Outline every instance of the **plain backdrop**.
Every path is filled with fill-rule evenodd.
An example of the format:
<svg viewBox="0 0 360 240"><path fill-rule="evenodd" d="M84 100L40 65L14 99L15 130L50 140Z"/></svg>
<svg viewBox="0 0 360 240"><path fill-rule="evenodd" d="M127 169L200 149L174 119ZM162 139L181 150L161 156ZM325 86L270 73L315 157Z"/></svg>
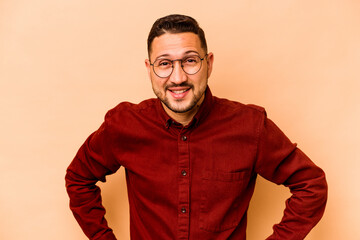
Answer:
<svg viewBox="0 0 360 240"><path fill-rule="evenodd" d="M246 103L252 103L265 107L269 116L314 162L325 170L329 186L329 198L324 217L306 239L311 240L359 240L360 191L359 123L360 119L360 4L359 0L289 0L171 1L154 1L36 0L0 0L0 230L0 239L73 240L86 239L69 210L64 178L66 168L87 136L99 127L107 110L122 101L138 102L154 96L146 71L144 61L147 56L146 39L153 22L158 18L173 13L187 14L196 18L205 31L209 49L215 56L214 69L209 84L214 95ZM248 240L265 239L272 231L272 225L280 221L286 200L290 195L288 190L259 178L249 211ZM106 216L118 239L129 239L129 221L124 171L122 167L117 173L107 178L107 183L101 184L103 199L107 212Z"/></svg>

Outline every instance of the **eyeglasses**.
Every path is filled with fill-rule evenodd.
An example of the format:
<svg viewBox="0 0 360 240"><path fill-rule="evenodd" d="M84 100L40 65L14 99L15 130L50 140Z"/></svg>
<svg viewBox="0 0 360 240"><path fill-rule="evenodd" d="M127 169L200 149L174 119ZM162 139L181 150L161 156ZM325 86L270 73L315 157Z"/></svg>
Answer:
<svg viewBox="0 0 360 240"><path fill-rule="evenodd" d="M193 55L185 57L186 58L172 60L166 59L156 59L154 63L150 64L153 68L154 73L159 77L161 78L165 78L169 77L172 73L174 68L174 62L176 61L180 61L181 65L181 67L185 73L189 75L193 75L197 73L201 69L202 63L202 62L206 57L209 54L205 54L204 59L197 55Z"/></svg>

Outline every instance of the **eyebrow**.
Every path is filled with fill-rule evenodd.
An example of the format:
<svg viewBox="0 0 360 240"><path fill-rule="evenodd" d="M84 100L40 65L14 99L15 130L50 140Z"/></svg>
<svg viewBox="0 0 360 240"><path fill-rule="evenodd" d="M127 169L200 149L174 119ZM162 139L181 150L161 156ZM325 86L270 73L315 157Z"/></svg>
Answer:
<svg viewBox="0 0 360 240"><path fill-rule="evenodd" d="M187 51L183 54L186 55L190 53L195 53L200 56L200 55L197 51L191 50ZM163 57L168 57L171 55L167 54L164 54L160 55L154 59L156 60Z"/></svg>

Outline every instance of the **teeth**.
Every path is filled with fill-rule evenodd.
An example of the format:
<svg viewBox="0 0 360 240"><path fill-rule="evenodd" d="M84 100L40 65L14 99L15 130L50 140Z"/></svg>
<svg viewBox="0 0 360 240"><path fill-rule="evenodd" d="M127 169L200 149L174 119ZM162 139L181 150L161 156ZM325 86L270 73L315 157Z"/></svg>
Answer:
<svg viewBox="0 0 360 240"><path fill-rule="evenodd" d="M180 90L176 91L172 91L173 93L178 94L184 93L186 90Z"/></svg>

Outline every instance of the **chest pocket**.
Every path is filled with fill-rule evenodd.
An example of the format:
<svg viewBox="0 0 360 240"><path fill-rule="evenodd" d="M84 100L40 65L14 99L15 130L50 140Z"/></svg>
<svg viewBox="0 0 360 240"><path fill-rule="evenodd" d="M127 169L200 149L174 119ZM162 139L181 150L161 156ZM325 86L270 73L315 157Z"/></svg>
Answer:
<svg viewBox="0 0 360 240"><path fill-rule="evenodd" d="M246 182L248 182L248 172L243 171L241 172L231 172L205 171L202 178L202 185L201 206L199 218L200 228L207 231L214 232L221 232L236 227L241 220L247 208L242 205L242 197Z"/></svg>

